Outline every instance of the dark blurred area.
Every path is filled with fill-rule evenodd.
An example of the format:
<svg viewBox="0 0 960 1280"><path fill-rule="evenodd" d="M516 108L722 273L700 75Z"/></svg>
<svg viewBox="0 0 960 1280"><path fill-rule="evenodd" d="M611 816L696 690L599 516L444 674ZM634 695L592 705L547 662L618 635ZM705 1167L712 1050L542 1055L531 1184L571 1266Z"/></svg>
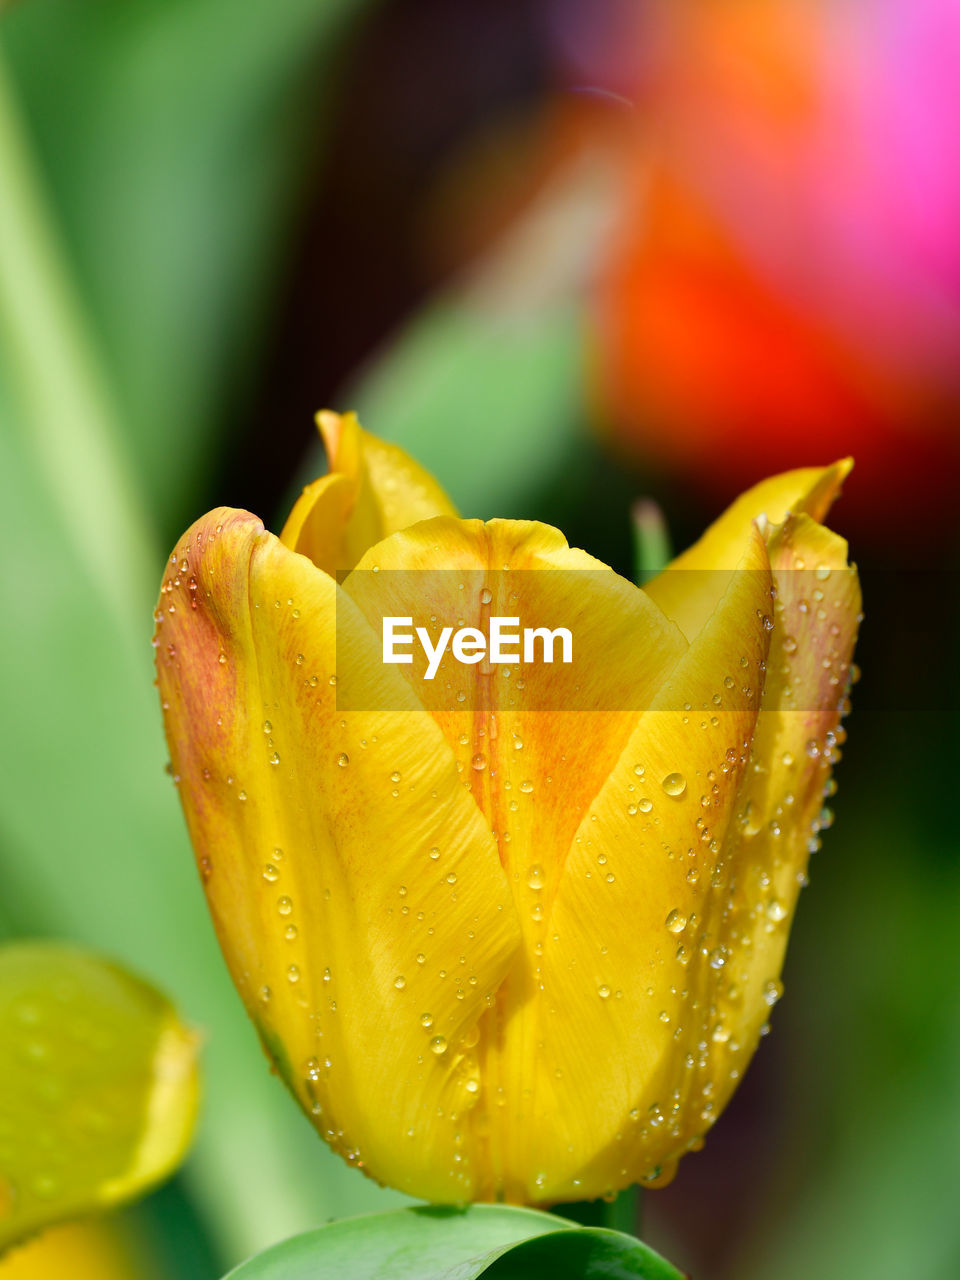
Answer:
<svg viewBox="0 0 960 1280"><path fill-rule="evenodd" d="M0 302L8 332L19 333L16 297L55 281L50 352L24 326L21 344L0 341L0 417L27 424L3 459L24 520L48 504L50 532L21 544L25 577L63 591L89 570L68 501L51 465L60 432L116 444L157 573L138 587L144 633L164 551L192 518L220 503L250 508L277 530L298 484L323 465L310 421L318 408L360 409L366 428L400 442L437 473L465 512L542 518L626 575L631 573L630 503L643 494L663 506L677 550L688 544L734 495L767 473L855 454L857 464L833 517L863 572L865 619L836 816L800 904L773 1029L701 1154L685 1158L671 1187L644 1195L643 1236L700 1280L952 1279L960 1274L960 1228L952 1204L960 1171L960 962L954 920L960 901L953 780L960 762L956 503L960 473L960 13L951 0L851 0L846 5L781 1L394 0L335 4L323 21L304 3L258 4L234 24L232 6L210 0L136 6L21 1L1 18L6 135L21 128L32 178L0 166L46 207L43 235L6 258L35 265ZM14 772L1 799L0 830L28 929L89 935L188 991L192 972L163 958L206 917L178 914L181 889L159 894L149 943L136 936L159 867L188 857L171 796L159 791L165 816L108 908L72 906L69 869L53 907L44 895L67 861L67 837ZM224 1212L214 1206L231 1194L212 1155L141 1212L181 1226L184 1276L308 1222L381 1204L355 1172L315 1160L308 1132L288 1167L306 1201ZM150 742L133 762L137 809L104 832L117 780L93 766L76 782L79 855L99 841L105 869L128 855L159 788L159 725L131 692L129 720L100 719L103 696L69 714L70 679L31 701L5 691L6 721L26 760L45 758L35 721L57 717L66 769L95 739ZM32 631L11 614L6 650L40 644L84 681L108 655L48 639L108 607L88 593ZM242 1025L209 1085L263 1069ZM242 1092L237 1082L202 1140L215 1147ZM284 1135L265 1172L284 1200ZM61 396L56 430L31 378ZM75 369L92 362L90 402L77 392ZM233 997L221 982L196 1018Z"/></svg>

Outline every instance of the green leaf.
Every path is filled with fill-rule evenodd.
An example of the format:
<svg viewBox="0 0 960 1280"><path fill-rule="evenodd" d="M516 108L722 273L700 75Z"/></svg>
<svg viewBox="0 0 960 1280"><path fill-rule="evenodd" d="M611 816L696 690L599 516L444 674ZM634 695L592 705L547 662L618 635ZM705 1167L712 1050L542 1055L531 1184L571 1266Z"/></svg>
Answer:
<svg viewBox="0 0 960 1280"><path fill-rule="evenodd" d="M439 480L464 516L527 517L532 493L552 484L568 465L584 431L587 376L582 294L585 265L605 215L607 192L601 176L591 167L575 166L557 178L466 276L402 328L345 392L337 409L355 409L367 430L401 445ZM313 461L311 478L322 471L318 450Z"/></svg>
<svg viewBox="0 0 960 1280"><path fill-rule="evenodd" d="M45 181L93 329L99 337L137 471L154 511L181 524L190 519L190 495L217 440L209 425L226 423L256 365L256 341L273 297L295 210L314 168L336 52L368 0L245 0L143 0L130 6L105 0L28 0L3 12L0 34L34 143L38 170Z"/></svg>
<svg viewBox="0 0 960 1280"><path fill-rule="evenodd" d="M192 1132L197 1108L196 1035L181 1024L171 1004L150 986L114 965L75 948L39 942L0 946L0 1251L46 1226L131 1199L164 1178L180 1162Z"/></svg>
<svg viewBox="0 0 960 1280"><path fill-rule="evenodd" d="M436 1207L407 1209L337 1222L284 1242L251 1259L232 1272L229 1280L339 1280L346 1275L354 1280L471 1280L484 1275L505 1280L563 1280L584 1277L642 1280L679 1280L680 1273L640 1242L629 1236L603 1229L571 1227L564 1219L533 1210L491 1205L475 1205L462 1210Z"/></svg>
<svg viewBox="0 0 960 1280"><path fill-rule="evenodd" d="M669 1263L633 1237L604 1229L590 1228L558 1231L522 1243L505 1252L500 1251L487 1270L464 1274L464 1280L471 1275L483 1275L492 1280L680 1280L680 1273Z"/></svg>
<svg viewBox="0 0 960 1280"><path fill-rule="evenodd" d="M568 297L533 315L506 317L476 307L469 296L442 300L411 322L342 406L356 409L363 424L374 433L398 443L437 477L462 513L469 516L514 516L520 513L531 487L544 480L544 460L558 456L577 436L582 416L582 324L578 305Z"/></svg>

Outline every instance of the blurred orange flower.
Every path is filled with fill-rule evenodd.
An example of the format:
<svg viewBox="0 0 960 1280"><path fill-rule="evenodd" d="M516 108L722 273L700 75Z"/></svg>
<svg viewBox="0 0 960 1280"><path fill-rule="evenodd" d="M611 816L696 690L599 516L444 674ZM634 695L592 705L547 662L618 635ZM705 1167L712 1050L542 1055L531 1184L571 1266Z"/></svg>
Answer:
<svg viewBox="0 0 960 1280"><path fill-rule="evenodd" d="M653 3L629 7L628 28L581 74L620 77L618 87L637 104L635 129L617 127L625 187L619 225L607 245L593 299L596 395L618 437L726 491L785 465L799 453L858 456L861 503L904 505L904 465L915 469L923 502L955 485L960 456L960 179L955 161L960 145L960 9L949 0L856 0L839 6L822 0L722 0L715 4Z"/></svg>

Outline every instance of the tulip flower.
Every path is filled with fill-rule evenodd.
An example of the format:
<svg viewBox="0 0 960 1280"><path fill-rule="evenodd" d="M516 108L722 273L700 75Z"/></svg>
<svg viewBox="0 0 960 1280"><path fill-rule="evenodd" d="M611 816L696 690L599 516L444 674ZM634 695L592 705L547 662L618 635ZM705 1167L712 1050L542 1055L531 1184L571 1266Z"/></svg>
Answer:
<svg viewBox="0 0 960 1280"><path fill-rule="evenodd" d="M748 491L668 570L639 590L538 522L459 520L436 482L398 449L365 434L352 416L320 415L330 472L304 491L279 539L247 512L219 508L194 524L172 554L156 615L159 683L172 762L213 919L235 983L279 1073L329 1145L377 1180L435 1202L495 1200L544 1204L611 1193L636 1181L666 1182L682 1153L699 1146L742 1076L778 996L786 937L836 760L861 598L843 541L821 524L849 464L788 472ZM539 617L575 577L577 664L463 665L425 701L424 656L393 666L383 663L378 614L415 571L431 588L401 611L426 630L449 619L476 620L497 603L477 583L511 581L510 613ZM338 651L364 694L343 709Z"/></svg>

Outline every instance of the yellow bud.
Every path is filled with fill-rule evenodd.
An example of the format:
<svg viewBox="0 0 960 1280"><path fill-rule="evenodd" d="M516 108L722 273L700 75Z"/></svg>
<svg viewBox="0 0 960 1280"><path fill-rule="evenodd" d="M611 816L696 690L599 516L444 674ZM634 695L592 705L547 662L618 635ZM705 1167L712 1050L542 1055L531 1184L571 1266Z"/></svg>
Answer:
<svg viewBox="0 0 960 1280"><path fill-rule="evenodd" d="M844 543L820 524L848 466L778 476L744 495L699 542L642 591L536 522L460 520L434 481L399 450L374 441L350 418L321 415L332 471L305 492L280 541L249 513L220 508L191 527L172 554L157 616L158 675L171 757L215 925L236 985L285 1081L324 1138L348 1160L383 1182L432 1201L496 1200L549 1204L667 1180L681 1154L698 1146L740 1079L777 998L787 934L836 753L861 598ZM577 664L526 662L511 670L480 662L442 666L428 689L423 662L385 666L377 623L404 573L428 573L422 601L394 603L427 631L473 610L543 618L569 606L571 574L580 574L576 604Z"/></svg>

